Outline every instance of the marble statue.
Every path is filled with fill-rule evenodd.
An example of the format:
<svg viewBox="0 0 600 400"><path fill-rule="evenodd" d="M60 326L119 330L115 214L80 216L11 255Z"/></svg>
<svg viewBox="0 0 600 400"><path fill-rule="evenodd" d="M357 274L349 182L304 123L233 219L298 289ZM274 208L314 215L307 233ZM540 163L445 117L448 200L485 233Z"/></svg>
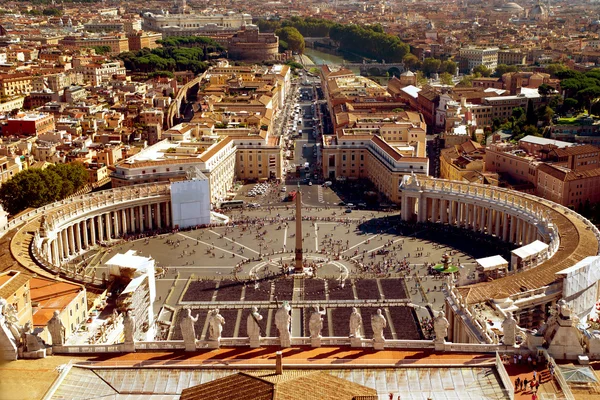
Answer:
<svg viewBox="0 0 600 400"><path fill-rule="evenodd" d="M284 301L281 307L277 311L275 315L275 323L276 327L279 332L280 341L282 346L287 347L291 345L291 307L288 302Z"/></svg>
<svg viewBox="0 0 600 400"><path fill-rule="evenodd" d="M263 318L258 311L257 307L253 306L251 312L247 318L247 333L249 337L251 342L259 340L261 331L259 323Z"/></svg>
<svg viewBox="0 0 600 400"><path fill-rule="evenodd" d="M195 350L196 342L195 326L194 325L198 320L198 315L194 318L191 314L191 310L187 309L185 315L180 324L181 329L184 342L187 350Z"/></svg>
<svg viewBox="0 0 600 400"><path fill-rule="evenodd" d="M350 317L349 325L350 329L349 337L354 338L360 338L361 336L360 330L362 326L362 318L360 314L358 312L356 307L353 307L351 316Z"/></svg>
<svg viewBox="0 0 600 400"><path fill-rule="evenodd" d="M441 310L433 322L435 335L435 339L434 341L442 343L444 342L447 335L449 324L448 320L445 317L445 313Z"/></svg>
<svg viewBox="0 0 600 400"><path fill-rule="evenodd" d="M502 326L504 337L503 341L505 345L510 346L514 346L516 343L517 323L513 316L512 312L508 312L505 320L503 321Z"/></svg>
<svg viewBox="0 0 600 400"><path fill-rule="evenodd" d="M383 334L383 330L387 327L387 322L385 318L382 314L382 310L378 309L376 314L371 316L371 324L373 332L373 339L377 342L381 342L386 341Z"/></svg>
<svg viewBox="0 0 600 400"><path fill-rule="evenodd" d="M48 330L50 333L52 340L52 346L62 346L64 343L66 330L62 322L59 317L59 311L54 311L52 318L48 321L47 326Z"/></svg>
<svg viewBox="0 0 600 400"><path fill-rule="evenodd" d="M132 316L129 310L124 314L123 323L124 343L134 343L135 325L135 317Z"/></svg>
<svg viewBox="0 0 600 400"><path fill-rule="evenodd" d="M226 323L223 317L219 312L219 309L215 309L209 312L209 320L208 324L209 324L208 330L209 336L209 340L220 341L223 328L222 326Z"/></svg>
<svg viewBox="0 0 600 400"><path fill-rule="evenodd" d="M24 351L29 352L35 352L45 348L44 344L41 338L37 334L32 332L32 327L31 322L27 322L23 328L22 336Z"/></svg>
<svg viewBox="0 0 600 400"><path fill-rule="evenodd" d="M326 314L326 310L320 310L319 306L316 306L311 314L309 322L309 329L311 338L321 338L321 331L323 327L323 321L322 317Z"/></svg>

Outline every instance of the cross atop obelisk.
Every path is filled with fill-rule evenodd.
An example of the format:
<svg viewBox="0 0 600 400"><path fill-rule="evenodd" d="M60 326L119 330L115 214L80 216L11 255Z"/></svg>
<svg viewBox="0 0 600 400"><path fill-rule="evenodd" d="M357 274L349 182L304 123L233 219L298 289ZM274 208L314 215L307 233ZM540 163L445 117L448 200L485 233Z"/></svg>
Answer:
<svg viewBox="0 0 600 400"><path fill-rule="evenodd" d="M295 266L294 273L303 273L303 247L302 224L301 201L301 192L298 184L298 189L296 195L296 235L295 258Z"/></svg>

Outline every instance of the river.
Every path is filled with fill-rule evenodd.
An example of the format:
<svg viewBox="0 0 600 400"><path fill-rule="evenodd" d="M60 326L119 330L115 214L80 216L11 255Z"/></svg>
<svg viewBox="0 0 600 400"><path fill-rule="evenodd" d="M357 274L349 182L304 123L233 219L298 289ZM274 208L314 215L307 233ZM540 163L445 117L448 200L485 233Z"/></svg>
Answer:
<svg viewBox="0 0 600 400"><path fill-rule="evenodd" d="M314 64L319 65L328 64L326 65L341 66L344 62L344 58L341 56L323 52L322 51L307 47L304 50L303 54L307 56L312 60ZM354 73L359 74L359 68L354 68L350 68ZM350 61L345 60L349 63Z"/></svg>
<svg viewBox="0 0 600 400"><path fill-rule="evenodd" d="M321 65L325 64L334 66L338 66L342 65L345 61L350 63L351 61L346 60L341 56L323 52L322 51L307 47L304 50L303 54L312 60L313 63L317 65ZM369 78L385 86L390 78L386 77L369 76ZM350 67L349 69L357 75L360 75L360 67Z"/></svg>

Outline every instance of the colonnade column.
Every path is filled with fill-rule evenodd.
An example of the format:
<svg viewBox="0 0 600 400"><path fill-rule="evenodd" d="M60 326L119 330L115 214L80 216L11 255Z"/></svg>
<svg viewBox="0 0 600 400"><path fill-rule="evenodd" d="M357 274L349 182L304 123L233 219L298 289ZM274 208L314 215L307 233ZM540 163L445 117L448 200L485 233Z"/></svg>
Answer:
<svg viewBox="0 0 600 400"><path fill-rule="evenodd" d="M119 219L120 214L118 210L111 212L112 216L113 214L114 221L113 219L114 225L114 235L115 239L119 237L119 223L120 217Z"/></svg>
<svg viewBox="0 0 600 400"><path fill-rule="evenodd" d="M438 221L438 199L434 198L432 198L432 222L435 223Z"/></svg>
<svg viewBox="0 0 600 400"><path fill-rule="evenodd" d="M139 226L140 232L143 232L144 230L144 221L142 209L142 208L141 204L138 208L138 214Z"/></svg>
<svg viewBox="0 0 600 400"><path fill-rule="evenodd" d="M440 200L441 204L441 219L443 224L446 223L448 223L448 207L449 201L444 199Z"/></svg>
<svg viewBox="0 0 600 400"><path fill-rule="evenodd" d="M135 211L133 207L130 207L128 210L130 218L130 227L129 231L132 233L136 232L135 215Z"/></svg>
<svg viewBox="0 0 600 400"><path fill-rule="evenodd" d="M91 244L93 247L96 243L96 228L95 217L92 217L90 220L90 230Z"/></svg>
<svg viewBox="0 0 600 400"><path fill-rule="evenodd" d="M88 220L85 220L82 222L83 226L83 241L84 247L86 250L89 246L88 227Z"/></svg>
<svg viewBox="0 0 600 400"><path fill-rule="evenodd" d="M111 227L112 223L111 212L108 212L104 214L105 224L106 237L106 241L110 241L111 239L111 231L112 231Z"/></svg>
<svg viewBox="0 0 600 400"><path fill-rule="evenodd" d="M74 232L73 225L72 225L67 228L67 232L69 245L69 250L71 255L72 255L76 254L75 247Z"/></svg>
<svg viewBox="0 0 600 400"><path fill-rule="evenodd" d="M454 226L456 222L456 213L455 211L456 201L451 200L449 201L450 207L450 222L449 220L450 225Z"/></svg>
<svg viewBox="0 0 600 400"><path fill-rule="evenodd" d="M161 203L157 203L156 206L156 220L157 228L160 229L162 228L161 211Z"/></svg>
<svg viewBox="0 0 600 400"><path fill-rule="evenodd" d="M512 217L510 223L510 230L509 237L508 241L515 243L515 233L517 226L517 219L516 217Z"/></svg>
<svg viewBox="0 0 600 400"><path fill-rule="evenodd" d="M75 228L76 240L78 251L82 251L82 240L81 235L82 237L81 230L81 222L75 224Z"/></svg>
<svg viewBox="0 0 600 400"><path fill-rule="evenodd" d="M502 213L496 210L494 213L495 215L495 223L494 221L495 227L495 234L497 238L500 238L501 222Z"/></svg>
<svg viewBox="0 0 600 400"><path fill-rule="evenodd" d="M125 209L122 209L121 212L121 219L123 235L125 235L128 233L127 224L127 217Z"/></svg>
<svg viewBox="0 0 600 400"><path fill-rule="evenodd" d="M509 222L508 215L505 211L504 213L503 218L503 229L502 238L504 242L508 241L508 226Z"/></svg>
<svg viewBox="0 0 600 400"><path fill-rule="evenodd" d="M165 215L166 225L167 227L171 227L171 217L170 204L169 202L165 202Z"/></svg>
<svg viewBox="0 0 600 400"><path fill-rule="evenodd" d="M97 221L98 227L98 240L100 241L104 241L104 235L103 218L103 214L99 215L98 215Z"/></svg>
<svg viewBox="0 0 600 400"><path fill-rule="evenodd" d="M152 210L152 206L151 204L147 204L147 218L148 230L152 230L153 228Z"/></svg>
<svg viewBox="0 0 600 400"><path fill-rule="evenodd" d="M481 206L480 207L480 222L479 231L484 232L485 232L486 228L486 208Z"/></svg>

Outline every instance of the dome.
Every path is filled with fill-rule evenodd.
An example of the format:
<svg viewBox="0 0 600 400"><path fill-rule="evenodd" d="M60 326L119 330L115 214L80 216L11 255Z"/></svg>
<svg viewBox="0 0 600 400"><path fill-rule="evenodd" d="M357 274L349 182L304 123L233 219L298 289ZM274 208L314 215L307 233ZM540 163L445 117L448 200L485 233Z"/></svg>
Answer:
<svg viewBox="0 0 600 400"><path fill-rule="evenodd" d="M538 4L534 6L529 13L530 16L542 15L546 15L547 13L547 12L544 6L540 4Z"/></svg>
<svg viewBox="0 0 600 400"><path fill-rule="evenodd" d="M504 4L501 8L505 11L522 11L525 9L519 5L518 4L513 2L511 2Z"/></svg>

